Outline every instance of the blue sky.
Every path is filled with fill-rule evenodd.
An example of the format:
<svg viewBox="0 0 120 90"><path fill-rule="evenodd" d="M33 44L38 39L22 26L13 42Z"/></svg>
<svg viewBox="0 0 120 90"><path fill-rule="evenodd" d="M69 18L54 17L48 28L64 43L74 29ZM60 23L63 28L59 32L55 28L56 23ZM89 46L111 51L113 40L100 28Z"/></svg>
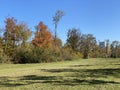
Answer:
<svg viewBox="0 0 120 90"><path fill-rule="evenodd" d="M29 27L30 28L34 31L35 30L34 27L35 26L41 21L42 21L48 26L52 33L53 31L54 33L54 26L52 20L52 18L57 10L62 10L65 12L65 16L61 19L58 25L58 30L57 32L59 37L59 39L60 37L65 44L66 38L66 36L68 29L75 28L81 29L80 30L81 32L85 34L93 34L96 38L98 40L102 41L108 39L112 40L110 41L116 40L120 40L120 0L0 0L0 28L3 28L5 19L7 16L14 17L19 21L23 21L26 22Z"/></svg>

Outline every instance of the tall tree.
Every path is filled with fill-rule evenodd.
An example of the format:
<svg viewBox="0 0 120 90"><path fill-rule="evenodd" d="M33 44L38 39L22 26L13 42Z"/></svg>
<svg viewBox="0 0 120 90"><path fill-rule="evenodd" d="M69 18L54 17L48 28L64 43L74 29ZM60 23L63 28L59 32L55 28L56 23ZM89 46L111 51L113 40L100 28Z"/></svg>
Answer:
<svg viewBox="0 0 120 90"><path fill-rule="evenodd" d="M63 11L59 10L55 13L55 16L53 18L53 22L55 26L55 36L54 41L56 47L56 45L57 33L57 29L58 23L60 20L65 14Z"/></svg>
<svg viewBox="0 0 120 90"><path fill-rule="evenodd" d="M80 29L73 28L71 29L69 29L67 35L67 43L66 43L68 47L72 48L73 51L79 51L80 42L81 34L79 30Z"/></svg>
<svg viewBox="0 0 120 90"><path fill-rule="evenodd" d="M20 23L22 24L17 25L16 30L16 34L18 42L19 43L24 47L25 47L27 42L30 38L32 34L32 33L28 27L25 23Z"/></svg>
<svg viewBox="0 0 120 90"><path fill-rule="evenodd" d="M13 50L15 46L15 32L17 20L16 19L12 17L13 18L8 17L7 19L6 17L5 25L6 23L4 35L5 45L5 50L6 54L8 51L6 50L9 50L11 48ZM10 52L12 52L11 50Z"/></svg>
<svg viewBox="0 0 120 90"><path fill-rule="evenodd" d="M89 58L89 54L93 52L91 51L94 51L96 44L96 38L91 34L83 34L80 41L80 50L83 54L85 59L86 58Z"/></svg>
<svg viewBox="0 0 120 90"><path fill-rule="evenodd" d="M39 47L46 49L51 47L52 45L52 36L50 32L48 31L48 27L46 25L45 26L43 22L40 22L39 25L36 26L36 31L35 36L33 40L33 45Z"/></svg>
<svg viewBox="0 0 120 90"><path fill-rule="evenodd" d="M110 43L110 42L107 38L106 43L106 57L110 57L111 52Z"/></svg>
<svg viewBox="0 0 120 90"><path fill-rule="evenodd" d="M0 49L3 50L3 49L5 45L4 46L4 41L3 37L4 29L1 29L0 27Z"/></svg>
<svg viewBox="0 0 120 90"><path fill-rule="evenodd" d="M5 49L4 48L5 53L8 53L10 55L15 53L14 50L15 52L15 48L19 45L23 45L24 47L27 40L28 40L31 35L31 31L30 30L25 23L17 24L17 20L13 17L12 18L8 17L7 19L6 17L5 25L6 23L4 35Z"/></svg>

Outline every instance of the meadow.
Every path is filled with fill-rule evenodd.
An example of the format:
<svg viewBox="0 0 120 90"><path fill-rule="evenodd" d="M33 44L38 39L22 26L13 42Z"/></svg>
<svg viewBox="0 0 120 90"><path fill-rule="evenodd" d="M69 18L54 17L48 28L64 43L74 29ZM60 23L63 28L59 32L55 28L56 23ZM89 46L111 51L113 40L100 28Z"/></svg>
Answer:
<svg viewBox="0 0 120 90"><path fill-rule="evenodd" d="M49 63L31 64L0 64L0 90L120 90L120 59L103 59L99 58L97 59L82 59L70 61L65 61Z"/></svg>

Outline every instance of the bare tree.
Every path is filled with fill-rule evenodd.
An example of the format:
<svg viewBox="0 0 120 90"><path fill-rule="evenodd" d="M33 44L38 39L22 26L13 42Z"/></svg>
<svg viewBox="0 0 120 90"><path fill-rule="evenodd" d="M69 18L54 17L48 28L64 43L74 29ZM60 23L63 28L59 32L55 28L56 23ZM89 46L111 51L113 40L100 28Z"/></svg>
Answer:
<svg viewBox="0 0 120 90"><path fill-rule="evenodd" d="M54 18L53 16L53 20L55 27L55 35L54 40L56 43L57 33L57 29L58 23L63 16L65 15L64 11L58 10L55 14Z"/></svg>

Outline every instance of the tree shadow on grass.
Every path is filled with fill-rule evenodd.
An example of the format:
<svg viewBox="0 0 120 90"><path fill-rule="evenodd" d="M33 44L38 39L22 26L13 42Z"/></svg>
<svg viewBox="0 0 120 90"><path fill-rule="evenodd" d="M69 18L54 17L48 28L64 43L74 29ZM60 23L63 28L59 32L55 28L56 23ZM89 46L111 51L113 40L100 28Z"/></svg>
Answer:
<svg viewBox="0 0 120 90"><path fill-rule="evenodd" d="M11 77L0 77L0 86L11 87L19 86L26 85L28 84L23 83L25 84L21 83L15 81L17 80L12 80Z"/></svg>
<svg viewBox="0 0 120 90"><path fill-rule="evenodd" d="M42 71L54 73L58 73L69 72L78 72L80 70L72 69L62 68L64 69L41 69Z"/></svg>
<svg viewBox="0 0 120 90"><path fill-rule="evenodd" d="M93 65L70 65L70 67L84 67L91 66L95 66Z"/></svg>
<svg viewBox="0 0 120 90"><path fill-rule="evenodd" d="M100 85L111 84L120 84L120 82L109 81L101 80L94 80L96 79L87 80L83 78L84 79L79 79L78 76L76 80L76 77L71 79L69 78L70 79L63 77L65 76L40 76L32 75L28 75L26 76L18 77L17 80L14 80L13 78L13 80L9 77L0 77L0 86L11 87L21 86L25 85L29 85L37 83L38 84L43 84L58 85L65 85L69 86L82 85L95 85L102 84ZM11 80L8 79L10 78Z"/></svg>
<svg viewBox="0 0 120 90"><path fill-rule="evenodd" d="M29 75L18 77L0 77L0 88L1 86L10 87L21 86L25 85L29 85L37 83L42 84L59 85L75 86L76 85L94 85L103 84L101 85L110 84L120 84L120 82L110 81L103 80L99 80L99 78L108 78L106 77L110 76L114 78L120 78L120 68L114 68L116 69L111 68L101 69L76 69L64 68L62 69L42 69L42 71L51 73L51 75L55 75L52 73L60 74L58 73L62 73L63 76L57 76L59 75L53 76L45 75L45 76ZM90 77L90 79L89 80L86 78Z"/></svg>
<svg viewBox="0 0 120 90"><path fill-rule="evenodd" d="M56 84L59 85L83 85L90 84L88 85L101 84L120 84L120 82L111 81L97 80L97 79L102 78L107 78L109 76L116 78L120 78L120 68L114 68L116 69L111 68L101 69L73 69L66 68L62 69L43 69L41 70L45 72L56 73L66 73L64 77L73 78L71 81L71 79L69 80L65 80L65 79L61 81L58 81L60 82ZM56 81L52 81L48 80L43 82L45 83L50 82L48 83L53 83ZM93 80L87 80L85 79L89 77L92 78L96 78L96 80L95 79ZM57 80L56 82L58 82Z"/></svg>
<svg viewBox="0 0 120 90"><path fill-rule="evenodd" d="M92 85L103 84L101 85L108 84L120 84L120 82L111 81L101 80L97 80L100 78L108 78L106 77L111 76L115 78L120 78L120 68L112 69L114 68L100 69L73 69L65 68L63 69L43 69L41 70L45 72L56 73L66 73L67 71L67 74L65 74L62 76L41 76L31 75L30 77L30 75L22 77L21 81L22 80L25 80L30 81L28 80L32 81L31 80L35 81L32 83L37 83L46 84L44 83L55 85L66 85L70 86L79 85ZM89 80L87 80L88 77L92 78ZM37 81L39 82L35 82L36 81ZM93 78L95 79L92 79Z"/></svg>
<svg viewBox="0 0 120 90"><path fill-rule="evenodd" d="M98 85L112 84L120 84L119 82L110 81L98 80L84 80L76 79L72 79L74 80L69 80L55 81L51 81L49 80L41 82L44 83L50 83L54 85L66 85L70 86L83 85L95 85L100 84Z"/></svg>
<svg viewBox="0 0 120 90"><path fill-rule="evenodd" d="M42 76L30 75L26 75L28 76L24 76L19 80L52 80L63 79L63 77L61 76Z"/></svg>
<svg viewBox="0 0 120 90"><path fill-rule="evenodd" d="M59 85L76 86L74 85L92 85L103 84L101 85L106 84L120 84L120 82L108 81L101 80L97 80L91 79L92 80L87 80L83 78L84 79L79 79L71 78L73 79L68 79L63 76L41 76L31 75L27 75L29 76L25 76L20 79L21 80L23 80L31 84L37 83L44 84Z"/></svg>
<svg viewBox="0 0 120 90"><path fill-rule="evenodd" d="M75 77L85 77L83 78L90 77L106 77L110 76L118 78L120 78L120 68L114 68L116 69L111 68L103 69L68 69L66 68L62 69L40 69L45 72L58 73L64 73L68 72L73 73L68 76Z"/></svg>
<svg viewBox="0 0 120 90"><path fill-rule="evenodd" d="M63 77L61 76L43 76L29 75L25 75L27 76L15 77L0 77L0 88L1 86L10 87L15 87L20 86L33 84L38 83L42 84L43 81L49 81L47 82L51 81L55 81L63 79Z"/></svg>

